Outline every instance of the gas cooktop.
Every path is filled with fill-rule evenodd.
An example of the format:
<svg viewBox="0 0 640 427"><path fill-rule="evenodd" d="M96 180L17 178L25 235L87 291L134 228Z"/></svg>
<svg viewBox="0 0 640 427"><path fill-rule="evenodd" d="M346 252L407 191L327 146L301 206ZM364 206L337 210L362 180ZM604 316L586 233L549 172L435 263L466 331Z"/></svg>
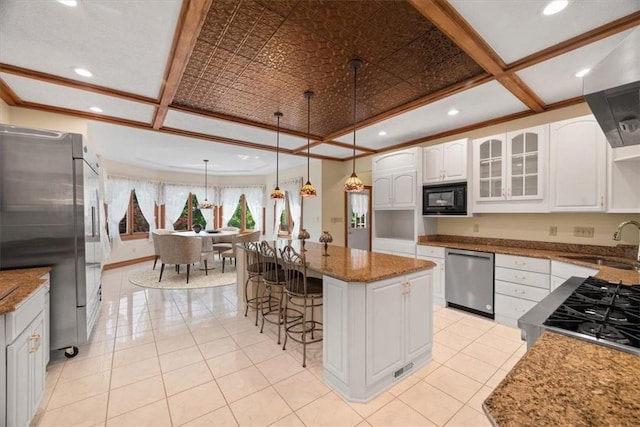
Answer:
<svg viewBox="0 0 640 427"><path fill-rule="evenodd" d="M629 286L608 282L597 278L589 277L582 282L551 314L543 323L544 328L636 354L640 354L640 285Z"/></svg>

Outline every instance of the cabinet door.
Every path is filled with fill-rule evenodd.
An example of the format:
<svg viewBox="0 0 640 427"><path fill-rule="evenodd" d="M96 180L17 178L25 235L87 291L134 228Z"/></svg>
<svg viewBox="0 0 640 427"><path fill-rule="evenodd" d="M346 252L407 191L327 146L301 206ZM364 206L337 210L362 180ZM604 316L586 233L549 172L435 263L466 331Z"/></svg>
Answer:
<svg viewBox="0 0 640 427"><path fill-rule="evenodd" d="M416 258L431 261L437 265L432 269L432 278L433 300L434 304L437 304L443 306L445 305L445 296L444 292L445 278L444 259L440 258L435 258L426 256L418 255Z"/></svg>
<svg viewBox="0 0 640 427"><path fill-rule="evenodd" d="M387 175L383 176L378 176L373 179L373 207L378 208L391 207L392 203L392 175Z"/></svg>
<svg viewBox="0 0 640 427"><path fill-rule="evenodd" d="M404 283L404 277L395 277L368 285L366 289L366 384L372 384L386 376L390 375L403 366L404 359L403 342L403 331L405 322L404 311L404 293L407 287Z"/></svg>
<svg viewBox="0 0 640 427"><path fill-rule="evenodd" d="M394 207L404 207L411 208L416 206L416 171L412 172L409 172L393 175L393 179L392 198Z"/></svg>
<svg viewBox="0 0 640 427"><path fill-rule="evenodd" d="M33 371L32 367L30 350L32 349L31 331L27 328L11 345L7 346L7 425L12 426L28 426L31 420L32 390Z"/></svg>
<svg viewBox="0 0 640 427"><path fill-rule="evenodd" d="M504 134L476 140L475 139L473 156L474 162L474 193L476 201L505 200L506 192L504 181L504 173L503 156L506 149L505 138Z"/></svg>
<svg viewBox="0 0 640 427"><path fill-rule="evenodd" d="M407 288L404 292L406 295L406 303L407 329L406 340L407 360L411 360L429 349L431 342L432 320L433 305L432 304L432 270L428 270L414 275L407 276Z"/></svg>
<svg viewBox="0 0 640 427"><path fill-rule="evenodd" d="M608 144L597 122L593 116L588 116L554 123L550 127L550 211L605 211L606 157L606 148Z"/></svg>
<svg viewBox="0 0 640 427"><path fill-rule="evenodd" d="M45 351L46 343L44 315L42 312L34 321L31 326L32 350L30 363L31 363L32 380L31 385L32 389L30 395L31 400L30 405L32 412L31 416L35 415L35 412L39 406L45 390L46 356Z"/></svg>
<svg viewBox="0 0 640 427"><path fill-rule="evenodd" d="M425 184L438 183L443 180L443 144L436 145L424 148L423 157L423 181Z"/></svg>
<svg viewBox="0 0 640 427"><path fill-rule="evenodd" d="M547 127L543 126L536 127L515 132L507 133L508 144L507 149L507 198L513 200L540 199L544 196L544 175L545 171L544 164L546 140L546 131Z"/></svg>
<svg viewBox="0 0 640 427"><path fill-rule="evenodd" d="M468 141L465 139L461 140L455 141L443 144L442 155L442 163L444 172L443 177L443 181L448 181L463 180L467 179L467 165Z"/></svg>

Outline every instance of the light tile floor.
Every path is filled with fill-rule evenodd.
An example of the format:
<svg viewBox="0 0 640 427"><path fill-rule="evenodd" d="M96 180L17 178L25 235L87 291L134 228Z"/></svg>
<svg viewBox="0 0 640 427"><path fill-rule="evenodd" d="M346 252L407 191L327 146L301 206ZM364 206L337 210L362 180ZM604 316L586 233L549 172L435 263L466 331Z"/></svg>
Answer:
<svg viewBox="0 0 640 427"><path fill-rule="evenodd" d="M346 402L322 381L321 344L309 345L306 370L301 367L301 346L292 344L283 352L276 343L277 331L274 325L265 326L265 334L260 334L251 317L245 318L234 285L198 290L172 291L141 288L129 283L128 278L133 271L152 267L145 264L104 272L102 311L92 339L74 359L66 359L59 351L48 367L45 397L32 426L214 426L392 426L489 426L481 407L482 402L525 352L525 345L520 340L519 331L457 310L435 307L433 360L366 405Z"/></svg>

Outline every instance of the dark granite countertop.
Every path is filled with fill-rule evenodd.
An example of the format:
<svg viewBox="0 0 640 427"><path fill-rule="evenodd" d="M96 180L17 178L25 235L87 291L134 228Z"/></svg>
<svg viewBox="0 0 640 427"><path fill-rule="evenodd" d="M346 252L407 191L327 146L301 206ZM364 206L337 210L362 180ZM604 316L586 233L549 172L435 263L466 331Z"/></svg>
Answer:
<svg viewBox="0 0 640 427"><path fill-rule="evenodd" d="M483 403L483 409L495 426L640 426L640 357L620 351L551 332L546 330L535 344L522 358Z"/></svg>

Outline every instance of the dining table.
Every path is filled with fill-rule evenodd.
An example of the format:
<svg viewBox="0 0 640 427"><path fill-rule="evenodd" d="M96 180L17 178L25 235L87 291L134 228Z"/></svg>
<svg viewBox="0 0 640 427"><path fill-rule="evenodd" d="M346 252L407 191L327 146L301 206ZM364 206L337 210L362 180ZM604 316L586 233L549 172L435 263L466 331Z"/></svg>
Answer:
<svg viewBox="0 0 640 427"><path fill-rule="evenodd" d="M177 231L172 234L177 235L194 238L192 237L207 239L211 239L211 246L216 243L223 241L225 241L231 237L239 234L239 230L202 230L199 232L192 231ZM213 265L213 256L214 252L212 250L211 264L207 268L207 270L212 270L216 268ZM204 265L201 261L198 270L205 270ZM228 240L229 244L232 240Z"/></svg>

